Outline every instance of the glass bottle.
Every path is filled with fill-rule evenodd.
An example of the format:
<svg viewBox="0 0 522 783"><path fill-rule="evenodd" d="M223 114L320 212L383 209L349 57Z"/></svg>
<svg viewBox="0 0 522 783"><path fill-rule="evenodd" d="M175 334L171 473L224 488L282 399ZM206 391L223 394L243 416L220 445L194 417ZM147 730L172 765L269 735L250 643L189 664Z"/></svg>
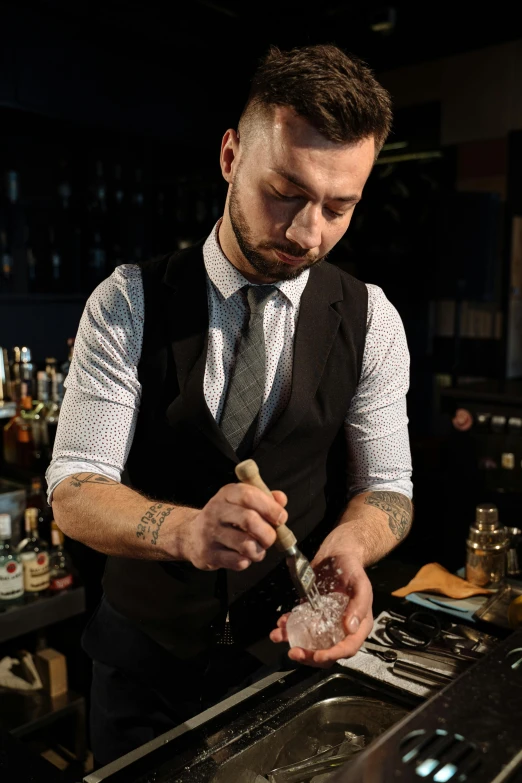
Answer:
<svg viewBox="0 0 522 783"><path fill-rule="evenodd" d="M18 553L11 545L12 528L11 521L11 516L8 514L0 514L0 605L20 603L23 599L24 593L24 579L23 570Z"/></svg>
<svg viewBox="0 0 522 783"><path fill-rule="evenodd" d="M54 520L51 524L52 547L50 555L50 581L49 590L53 593L61 592L70 588L73 584L73 572L71 562L68 554L64 548L64 537L62 532Z"/></svg>
<svg viewBox="0 0 522 783"><path fill-rule="evenodd" d="M35 394L35 367L32 361L31 349L25 346L23 346L20 351L20 381L27 384L27 389L26 393L33 398Z"/></svg>
<svg viewBox="0 0 522 783"><path fill-rule="evenodd" d="M42 479L38 476L34 476L31 480L31 486L27 493L26 509L33 508L37 509L38 517L38 530L44 541L49 541L51 536L51 532L52 510L47 501Z"/></svg>
<svg viewBox="0 0 522 783"><path fill-rule="evenodd" d="M25 512L25 529L27 536L21 543L18 550L24 573L24 588L29 597L36 598L48 590L50 580L48 543L39 537L38 528L38 508L28 508Z"/></svg>
<svg viewBox="0 0 522 783"><path fill-rule="evenodd" d="M21 383L20 395L17 399L17 406L16 413L5 426L3 432L4 454L4 459L6 463L14 465L19 465L21 461L24 465L27 461L31 462L34 449L31 432L30 425L25 418L32 410L32 398L27 392L27 384Z"/></svg>
<svg viewBox="0 0 522 783"><path fill-rule="evenodd" d="M16 452L16 464L21 468L26 470L32 468L35 458L35 446L33 436L31 419L33 411L33 405L32 396L27 392L26 383L22 381L21 414L18 423L16 437L17 437Z"/></svg>

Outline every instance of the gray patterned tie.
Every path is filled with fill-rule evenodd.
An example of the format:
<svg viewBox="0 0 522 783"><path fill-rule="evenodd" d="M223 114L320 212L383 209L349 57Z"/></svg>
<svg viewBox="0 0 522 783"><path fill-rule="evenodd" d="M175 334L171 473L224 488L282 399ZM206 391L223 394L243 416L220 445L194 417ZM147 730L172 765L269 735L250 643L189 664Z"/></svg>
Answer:
<svg viewBox="0 0 522 783"><path fill-rule="evenodd" d="M277 290L273 285L247 286L247 297L250 310L249 322L242 335L236 360L230 379L220 424L221 429L232 447L241 458L247 453L253 444L258 416L263 398L265 382L265 344L263 326L263 317L265 305Z"/></svg>

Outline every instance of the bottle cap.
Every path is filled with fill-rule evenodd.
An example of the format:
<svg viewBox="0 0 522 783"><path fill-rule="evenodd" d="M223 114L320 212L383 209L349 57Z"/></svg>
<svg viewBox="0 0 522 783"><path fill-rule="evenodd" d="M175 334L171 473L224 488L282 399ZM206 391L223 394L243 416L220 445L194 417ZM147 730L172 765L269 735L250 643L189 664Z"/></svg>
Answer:
<svg viewBox="0 0 522 783"><path fill-rule="evenodd" d="M31 352L30 348L23 346L20 353L22 363L30 363L31 361Z"/></svg>
<svg viewBox="0 0 522 783"><path fill-rule="evenodd" d="M495 529L498 522L498 510L496 506L491 504L481 504L476 507L476 523L479 529Z"/></svg>
<svg viewBox="0 0 522 783"><path fill-rule="evenodd" d="M10 514L4 513L0 513L0 540L3 540L11 538L12 531L11 518Z"/></svg>

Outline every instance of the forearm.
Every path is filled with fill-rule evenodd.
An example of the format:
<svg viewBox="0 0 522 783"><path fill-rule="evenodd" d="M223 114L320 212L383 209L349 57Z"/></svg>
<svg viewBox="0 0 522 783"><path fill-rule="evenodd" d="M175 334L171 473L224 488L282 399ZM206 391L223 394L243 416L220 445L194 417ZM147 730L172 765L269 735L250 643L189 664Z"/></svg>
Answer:
<svg viewBox="0 0 522 783"><path fill-rule="evenodd" d="M413 516L413 505L407 496L397 492L381 491L372 491L359 494L350 500L336 527L323 542L318 554L328 556L342 553L351 554L366 567L380 560L399 544L407 535L411 527Z"/></svg>
<svg viewBox="0 0 522 783"><path fill-rule="evenodd" d="M199 513L195 509L154 501L123 485L100 474L81 473L70 476L58 485L53 494L52 508L56 522L66 535L106 554L136 558L163 560L185 560L184 541L186 524Z"/></svg>

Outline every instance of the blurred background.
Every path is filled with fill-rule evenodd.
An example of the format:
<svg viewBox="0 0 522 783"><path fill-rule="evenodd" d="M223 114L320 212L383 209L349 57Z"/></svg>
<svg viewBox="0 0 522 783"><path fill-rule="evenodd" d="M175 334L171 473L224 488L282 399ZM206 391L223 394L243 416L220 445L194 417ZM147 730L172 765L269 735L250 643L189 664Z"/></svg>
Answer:
<svg viewBox="0 0 522 783"><path fill-rule="evenodd" d="M481 11L476 3L354 3L325 0L316 6L283 0L246 3L233 0L197 0L181 4L135 1L18 0L0 3L0 389L3 432L0 509L13 514L13 542L21 540L25 505L38 506L41 539L51 540L51 518L42 493L78 322L88 295L116 266L180 248L206 235L222 212L226 189L218 167L222 133L237 124L256 65L271 43L283 48L330 41L364 59L393 96L394 128L370 177L347 233L330 259L363 281L381 286L403 318L411 354L411 388L408 399L417 517L412 533L395 554L407 563L439 562L453 570L464 564L466 535L478 502L496 503L502 524L517 528L521 523L522 453L522 26L510 3L497 3ZM68 588L69 622L41 603L39 613L49 612L45 643L73 644L98 598L103 559L67 541L78 590ZM85 689L85 662L79 659L69 672L80 691ZM25 624L1 631L0 642L34 631Z"/></svg>

